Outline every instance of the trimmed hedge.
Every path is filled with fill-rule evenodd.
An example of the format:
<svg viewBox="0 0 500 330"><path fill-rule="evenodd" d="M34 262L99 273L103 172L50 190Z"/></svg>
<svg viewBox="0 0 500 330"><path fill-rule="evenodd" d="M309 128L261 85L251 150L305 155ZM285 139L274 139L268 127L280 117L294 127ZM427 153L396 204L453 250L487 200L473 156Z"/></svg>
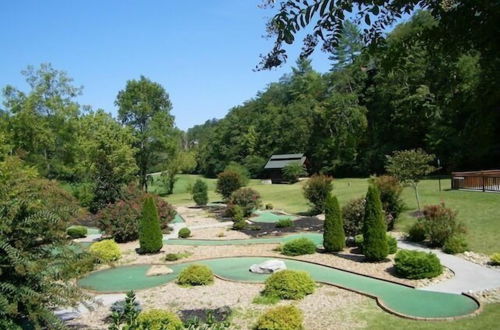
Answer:
<svg viewBox="0 0 500 330"><path fill-rule="evenodd" d="M376 186L370 185L366 197L365 214L363 226L363 253L368 261L380 261L385 259L389 253L386 235L386 224L380 198L380 194Z"/></svg>
<svg viewBox="0 0 500 330"><path fill-rule="evenodd" d="M192 191L193 199L198 206L203 206L207 204L208 202L208 188L206 183L200 179L197 179L194 185L193 186Z"/></svg>
<svg viewBox="0 0 500 330"><path fill-rule="evenodd" d="M181 228L178 233L178 237L181 238L187 238L191 236L191 232L189 228L185 227L183 228Z"/></svg>
<svg viewBox="0 0 500 330"><path fill-rule="evenodd" d="M438 276L443 272L443 268L438 258L435 254L418 251L401 250L396 254L394 267L398 275L405 278L412 279L432 278Z"/></svg>
<svg viewBox="0 0 500 330"><path fill-rule="evenodd" d="M446 241L443 247L443 250L445 253L452 254L462 253L466 251L468 247L467 243L464 237L460 235L455 235L446 240Z"/></svg>
<svg viewBox="0 0 500 330"><path fill-rule="evenodd" d="M337 198L330 194L327 198L325 204L325 219L324 223L323 244L326 252L333 252L342 251L345 246L345 235L343 225L342 216Z"/></svg>
<svg viewBox="0 0 500 330"><path fill-rule="evenodd" d="M214 277L212 270L208 266L198 264L194 264L187 267L182 270L177 279L177 283L181 285L197 286L202 285L207 285L213 283Z"/></svg>
<svg viewBox="0 0 500 330"><path fill-rule="evenodd" d="M148 197L144 202L141 220L139 226L139 233L140 253L155 253L161 250L163 246L163 236L160 225L159 220L158 213L152 197Z"/></svg>
<svg viewBox="0 0 500 330"><path fill-rule="evenodd" d="M303 315L300 309L295 306L291 305L285 306L279 306L268 310L263 314L259 318L255 327L256 330L299 330L303 329Z"/></svg>
<svg viewBox="0 0 500 330"><path fill-rule="evenodd" d="M102 241L94 243L89 247L89 252L101 263L108 263L117 260L121 258L121 252L118 245L115 241L111 240L102 240Z"/></svg>
<svg viewBox="0 0 500 330"><path fill-rule="evenodd" d="M316 244L308 238L298 238L285 243L282 247L282 254L289 256L295 256L308 254L312 254L316 252Z"/></svg>
<svg viewBox="0 0 500 330"><path fill-rule="evenodd" d="M82 238L86 237L88 231L86 227L82 226L72 226L68 228L67 229L67 235L74 239L78 238Z"/></svg>
<svg viewBox="0 0 500 330"><path fill-rule="evenodd" d="M316 285L315 282L307 272L291 270L283 270L272 274L272 275L265 280L265 288L262 293L265 296L273 296L282 299L301 299L306 296L313 293Z"/></svg>
<svg viewBox="0 0 500 330"><path fill-rule="evenodd" d="M137 318L137 322L140 329L157 330L180 330L184 328L183 323L179 317L175 314L171 312L163 310L157 309L153 309L141 312Z"/></svg>
<svg viewBox="0 0 500 330"><path fill-rule="evenodd" d="M216 187L216 192L222 195L224 200L228 200L231 196L232 193L245 185L244 181L240 173L230 170L226 170L219 174Z"/></svg>

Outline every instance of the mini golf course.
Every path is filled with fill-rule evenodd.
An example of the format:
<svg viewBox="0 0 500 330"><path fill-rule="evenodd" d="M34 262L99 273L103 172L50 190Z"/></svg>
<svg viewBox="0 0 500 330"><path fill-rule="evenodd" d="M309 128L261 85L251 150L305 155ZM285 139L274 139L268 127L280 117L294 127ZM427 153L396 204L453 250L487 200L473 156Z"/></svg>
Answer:
<svg viewBox="0 0 500 330"><path fill-rule="evenodd" d="M283 236L269 237L265 238L243 239L224 240L198 239L173 239L163 240L164 244L169 245L178 245L201 246L233 245L267 244L284 243L294 239L301 238L307 238L313 241L318 246L322 245L323 239L323 235L319 233L303 233L299 234L294 234Z"/></svg>
<svg viewBox="0 0 500 330"><path fill-rule="evenodd" d="M289 219L294 220L297 218L294 216L283 214L279 214L275 212L269 211L257 210L253 212L257 216L249 218L250 221L258 223L276 223L280 221L280 220Z"/></svg>
<svg viewBox="0 0 500 330"><path fill-rule="evenodd" d="M307 271L316 281L337 286L377 298L380 305L384 308L396 314L414 318L444 318L464 316L475 312L479 307L476 301L464 295L453 294L420 290L394 283L344 271L312 263L288 259L282 259L286 264L288 269ZM261 263L271 258L265 257L232 257L203 260L172 265L168 265L173 271L172 274L147 277L146 273L151 265L133 265L113 268L95 272L77 282L81 287L103 293L108 292L124 292L130 290L138 290L158 286L175 280L180 271L187 266L195 263L206 265L211 268L216 275L223 279L244 282L264 282L269 275L251 273L248 269L252 264Z"/></svg>

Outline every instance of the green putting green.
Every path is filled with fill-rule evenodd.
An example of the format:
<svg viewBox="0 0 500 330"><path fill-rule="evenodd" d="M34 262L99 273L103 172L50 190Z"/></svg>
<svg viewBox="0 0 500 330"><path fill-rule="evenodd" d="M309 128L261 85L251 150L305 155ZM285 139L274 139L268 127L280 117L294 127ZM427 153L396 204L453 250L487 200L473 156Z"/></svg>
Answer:
<svg viewBox="0 0 500 330"><path fill-rule="evenodd" d="M266 238L243 239L223 240L183 239L172 239L164 240L164 244L169 245L178 245L201 246L208 246L231 245L239 245L262 244L283 243L295 239L304 237L310 239L319 246L322 245L323 238L322 234L316 233L302 233L300 234L295 234L283 236L278 236Z"/></svg>
<svg viewBox="0 0 500 330"><path fill-rule="evenodd" d="M427 318L439 318L463 316L473 313L479 307L475 300L463 295L435 292L415 289L401 285L311 263L287 259L282 259L286 264L288 269L308 271L315 280L352 290L377 298L390 311L412 317ZM81 287L101 292L121 292L149 288L170 282L175 279L180 271L187 266L195 263L208 265L215 274L225 279L244 282L263 282L270 275L253 274L248 269L253 264L260 263L270 259L265 257L230 257L189 262L168 266L173 270L172 274L151 277L145 276L150 265L137 265L118 267L92 273L77 282Z"/></svg>
<svg viewBox="0 0 500 330"><path fill-rule="evenodd" d="M253 213L257 215L258 216L252 217L249 220L253 222L268 223L276 223L284 219L291 219L295 221L296 217L289 215L281 214L277 214L272 211L269 211L257 210Z"/></svg>
<svg viewBox="0 0 500 330"><path fill-rule="evenodd" d="M172 223L183 223L185 222L183 218L177 213L172 221Z"/></svg>

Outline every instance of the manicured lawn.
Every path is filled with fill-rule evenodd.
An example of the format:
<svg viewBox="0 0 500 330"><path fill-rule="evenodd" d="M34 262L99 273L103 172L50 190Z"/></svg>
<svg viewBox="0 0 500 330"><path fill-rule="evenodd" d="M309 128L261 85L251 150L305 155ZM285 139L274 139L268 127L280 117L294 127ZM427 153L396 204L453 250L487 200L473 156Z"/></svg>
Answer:
<svg viewBox="0 0 500 330"><path fill-rule="evenodd" d="M459 219L465 223L468 229L467 238L470 248L474 251L490 254L494 252L500 252L500 241L497 234L500 230L500 194L450 190L450 180L441 179L442 189L440 193L437 180L423 180L419 186L422 205L429 204L436 204L443 201L449 206L457 210ZM302 194L303 181L292 185L271 185L263 184L258 180L251 180L249 185L260 193L264 203L271 203L277 209L281 209L293 213L306 212L309 207L306 200ZM334 184L334 192L337 196L341 205L345 204L348 200L366 195L368 183L367 179L335 179ZM187 188L194 183L196 179L202 177L195 175L180 175L174 189L174 194L166 197L168 201L175 205L184 205L192 203L191 195L187 192ZM408 209L402 216L396 226L397 230L405 231L416 219L409 214L416 209L415 197L412 189L406 188L403 193L403 197ZM220 196L215 191L215 179L202 178L209 186L209 201L215 201L220 200Z"/></svg>
<svg viewBox="0 0 500 330"><path fill-rule="evenodd" d="M358 310L352 311L352 317L358 320L366 321L366 329L375 330L396 329L417 330L438 329L442 330L473 329L498 329L499 325L498 321L500 318L500 303L488 304L484 306L484 310L479 315L454 321L417 321L405 319L395 316L380 310L380 309L373 300L368 303L360 306Z"/></svg>

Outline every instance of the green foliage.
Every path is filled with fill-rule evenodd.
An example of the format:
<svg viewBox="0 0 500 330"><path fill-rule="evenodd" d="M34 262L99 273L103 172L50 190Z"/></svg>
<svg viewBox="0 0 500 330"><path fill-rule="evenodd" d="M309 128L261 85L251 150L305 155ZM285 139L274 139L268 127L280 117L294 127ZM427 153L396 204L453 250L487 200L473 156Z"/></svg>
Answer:
<svg viewBox="0 0 500 330"><path fill-rule="evenodd" d="M346 203L342 209L343 222L344 226L344 231L346 235L353 237L362 233L363 224L365 211L366 200L364 197L351 200Z"/></svg>
<svg viewBox="0 0 500 330"><path fill-rule="evenodd" d="M243 212L243 215L247 217L251 215L253 211L261 206L261 198L259 193L253 189L243 187L245 188L240 188L232 193L229 201L230 204L240 206Z"/></svg>
<svg viewBox="0 0 500 330"><path fill-rule="evenodd" d="M181 253L170 253L166 254L165 259L167 261L176 261L181 259L186 258L192 255L192 253L188 252L183 252Z"/></svg>
<svg viewBox="0 0 500 330"><path fill-rule="evenodd" d="M284 306L280 306L267 310L264 314L260 316L255 327L256 330L300 330L304 329L303 324L303 316L301 311L296 306L292 305L288 305Z"/></svg>
<svg viewBox="0 0 500 330"><path fill-rule="evenodd" d="M435 254L418 251L403 250L399 250L395 258L395 269L398 275L409 279L413 279L432 278L441 274L443 270L438 257Z"/></svg>
<svg viewBox="0 0 500 330"><path fill-rule="evenodd" d="M392 254L396 253L398 248L397 247L397 239L393 237L389 234L386 234L387 243L388 247L388 254Z"/></svg>
<svg viewBox="0 0 500 330"><path fill-rule="evenodd" d="M136 301L136 297L134 291L129 291L126 295L125 299L122 304L122 302L117 302L120 304L114 304L111 308L112 312L111 317L112 324L109 326L109 330L131 329L140 329L137 321L141 308L139 302ZM123 324L125 326L120 326Z"/></svg>
<svg viewBox="0 0 500 330"><path fill-rule="evenodd" d="M181 228L178 233L178 237L181 238L187 238L191 236L191 232L189 228L185 227L183 228Z"/></svg>
<svg viewBox="0 0 500 330"><path fill-rule="evenodd" d="M331 194L326 198L325 213L325 217L323 239L323 244L325 251L329 252L333 252L342 251L345 246L345 236L342 216L337 198Z"/></svg>
<svg viewBox="0 0 500 330"><path fill-rule="evenodd" d="M262 293L265 296L278 297L282 299L290 299L295 300L304 298L305 296L313 293L316 285L314 281L308 273L303 271L287 270L283 270L274 273L265 280L265 287Z"/></svg>
<svg viewBox="0 0 500 330"><path fill-rule="evenodd" d="M224 168L224 172L228 171L229 172L234 172L239 174L242 184L242 186L246 186L249 182L250 178L250 174L248 169L245 167L233 161L232 161Z"/></svg>
<svg viewBox="0 0 500 330"><path fill-rule="evenodd" d="M95 243L89 246L89 251L99 262L104 263L110 263L119 260L121 257L121 252L118 244L112 240L103 240Z"/></svg>
<svg viewBox="0 0 500 330"><path fill-rule="evenodd" d="M365 215L363 226L363 236L364 240L363 245L363 253L368 261L380 261L385 259L388 254L388 246L386 236L386 224L383 216L383 212L380 199L380 194L376 186L370 185L366 196Z"/></svg>
<svg viewBox="0 0 500 330"><path fill-rule="evenodd" d="M197 286L202 285L207 285L213 283L214 277L212 270L208 267L204 265L195 264L187 267L182 270L177 279L177 283L181 285Z"/></svg>
<svg viewBox="0 0 500 330"><path fill-rule="evenodd" d="M228 204L226 209L225 214L226 217L230 217L235 222L243 221L244 219L244 212L241 206L232 204Z"/></svg>
<svg viewBox="0 0 500 330"><path fill-rule="evenodd" d="M72 238L82 238L86 236L87 234L87 228L83 226L70 226L66 231L69 237L70 236Z"/></svg>
<svg viewBox="0 0 500 330"><path fill-rule="evenodd" d="M423 221L416 221L410 228L408 232L408 239L413 242L421 242L425 240L426 238L426 227Z"/></svg>
<svg viewBox="0 0 500 330"><path fill-rule="evenodd" d="M272 305L277 303L281 301L281 299L280 298L276 296L266 295L257 295L252 301L253 304L268 305Z"/></svg>
<svg viewBox="0 0 500 330"><path fill-rule="evenodd" d="M493 265L500 265L500 253L495 253L490 256L490 263Z"/></svg>
<svg viewBox="0 0 500 330"><path fill-rule="evenodd" d="M268 203L265 205L265 209L268 210L272 210L274 208L273 205L274 204Z"/></svg>
<svg viewBox="0 0 500 330"><path fill-rule="evenodd" d="M192 191L193 199L198 206L203 206L207 204L208 200L208 188L207 184L203 181L199 179L198 179L193 186Z"/></svg>
<svg viewBox="0 0 500 330"><path fill-rule="evenodd" d="M141 253L155 253L161 250L163 246L163 236L160 225L157 210L152 197L148 197L144 202L143 206L142 215L139 227L139 237L140 249Z"/></svg>
<svg viewBox="0 0 500 330"><path fill-rule="evenodd" d="M175 314L171 312L163 310L157 309L151 309L140 313L137 318L137 322L140 329L157 330L180 330L184 328L182 322L179 317Z"/></svg>
<svg viewBox="0 0 500 330"><path fill-rule="evenodd" d="M308 254L314 254L316 251L316 246L314 242L309 239L304 237L305 238L299 238L286 242L282 247L282 254L289 256L296 256Z"/></svg>
<svg viewBox="0 0 500 330"><path fill-rule="evenodd" d="M395 222L398 218L404 208L404 204L401 195L403 188L397 179L394 177L386 175L374 177L369 180L379 189L381 196L382 207L386 214L387 224L388 230L392 230Z"/></svg>
<svg viewBox="0 0 500 330"><path fill-rule="evenodd" d="M458 222L456 218L457 212L448 207L443 203L436 205L428 205L424 207L424 218L422 221L424 225L427 237L431 246L442 247L449 238L457 235L464 234L466 230L463 224Z"/></svg>
<svg viewBox="0 0 500 330"><path fill-rule="evenodd" d="M312 206L312 211L317 214L324 212L326 199L333 189L332 178L324 175L314 175L309 179L307 180L303 188L304 196L308 199Z"/></svg>
<svg viewBox="0 0 500 330"><path fill-rule="evenodd" d="M283 167L282 171L284 180L288 182L293 183L297 182L300 177L303 176L308 175L304 166L297 162L290 162L284 167Z"/></svg>
<svg viewBox="0 0 500 330"><path fill-rule="evenodd" d="M233 230L242 230L246 228L247 226L247 224L245 220L238 220L236 221L235 221L232 227Z"/></svg>
<svg viewBox="0 0 500 330"><path fill-rule="evenodd" d="M223 196L224 200L228 200L233 192L244 186L244 182L243 179L239 173L234 171L223 171L225 172L219 173L217 182L216 191Z"/></svg>
<svg viewBox="0 0 500 330"><path fill-rule="evenodd" d="M443 245L443 250L445 253L452 254L462 253L466 251L467 251L468 247L467 243L465 239L466 238L461 235L454 235L456 236L449 237L445 242L444 247Z"/></svg>
<svg viewBox="0 0 500 330"><path fill-rule="evenodd" d="M251 155L246 157L243 161L243 163L244 167L248 170L252 178L259 178L262 174L262 172L267 161L265 158L259 156Z"/></svg>
<svg viewBox="0 0 500 330"><path fill-rule="evenodd" d="M288 218L284 219L279 219L275 226L277 227L275 228L282 228L293 227L294 225L294 223L292 219Z"/></svg>

